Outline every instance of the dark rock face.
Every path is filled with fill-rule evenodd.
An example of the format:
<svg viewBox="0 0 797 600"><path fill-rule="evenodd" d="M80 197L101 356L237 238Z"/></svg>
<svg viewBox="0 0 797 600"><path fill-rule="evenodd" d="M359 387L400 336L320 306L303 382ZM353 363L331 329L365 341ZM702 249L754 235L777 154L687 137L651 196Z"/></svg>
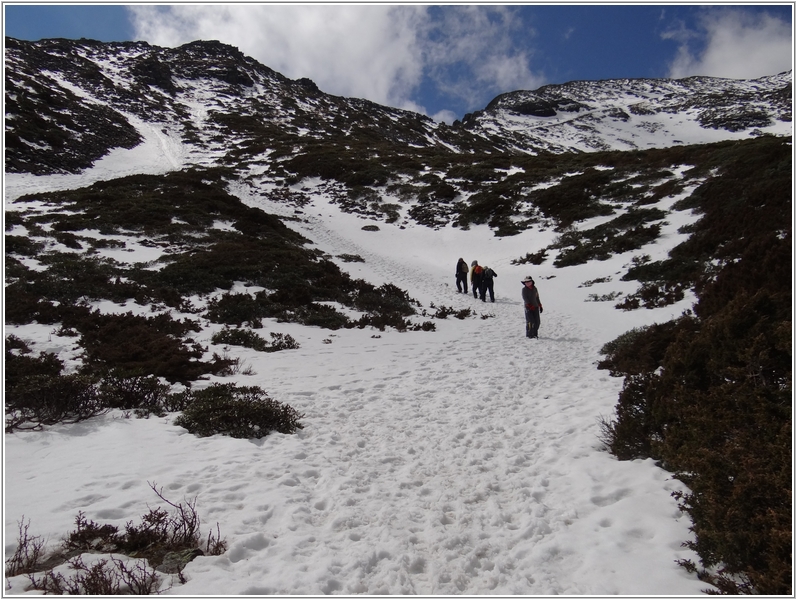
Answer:
<svg viewBox="0 0 797 600"><path fill-rule="evenodd" d="M534 153L542 147L553 152L581 151L646 149L650 131L660 131L659 139L677 139L686 125L692 123L705 129L723 130L733 134L748 132L752 135L760 135L760 129L791 122L791 71L777 75L748 81L705 77L692 77L680 80L631 79L596 81L576 81L558 85L547 85L533 91L516 91L499 95L483 110L468 114L462 121L463 126L472 131L487 130L494 134L502 134L517 151ZM613 123L626 123L625 135L611 132ZM777 130L783 136L788 128L782 127ZM635 145L634 138L638 138L640 145Z"/></svg>
<svg viewBox="0 0 797 600"><path fill-rule="evenodd" d="M556 116L557 113L554 107L551 103L544 100L540 100L536 102L524 102L514 106L511 109L515 114L539 117L551 117Z"/></svg>
<svg viewBox="0 0 797 600"><path fill-rule="evenodd" d="M74 92L68 79L79 79L97 87L108 84L100 71L90 62L66 55L56 56L12 42L7 45L7 66L10 60L17 68L7 68L5 81L6 91L6 171L12 173L28 172L33 174L78 173L90 166L114 147L134 148L141 140L140 135L125 117L107 106L90 101ZM26 49L30 50L26 61L14 62Z"/></svg>
<svg viewBox="0 0 797 600"><path fill-rule="evenodd" d="M238 48L213 41L196 41L174 49L160 48L144 43L104 43L91 40L48 40L29 42L8 38L6 57L6 172L48 174L82 172L115 148L132 148L143 140L131 122L131 115L159 129L166 127L182 130L182 143L196 145L204 149L215 145L224 149L230 136L248 136L264 149L303 130L305 139L332 140L363 137L365 142L461 149L505 150L504 141L437 124L421 114L385 107L366 100L343 98L322 93L311 79L291 80L239 52ZM201 123L191 109L199 103L207 103Z"/></svg>
<svg viewBox="0 0 797 600"><path fill-rule="evenodd" d="M472 111L451 127L416 113L382 106L367 100L326 95L310 78L291 80L244 55L235 47L215 41L197 41L172 49L152 46L144 42L106 43L90 40L55 39L29 42L6 38L6 173L79 173L116 148L132 148L142 142L141 123L168 134L186 149L215 150L228 164L269 151L285 156L314 144L334 146L344 139L348 145L376 148L391 154L426 149L444 153L514 153L531 154L635 149L633 138L649 140L651 131L661 132L659 139L680 139L678 131L662 131L669 122L688 121L706 129L757 134L774 124L791 121L791 72L750 82L700 77L678 80L615 80L569 83L501 94L481 110ZM373 171L358 183L365 185L384 180L384 173ZM239 148L229 148L233 138ZM616 133L621 124L626 134Z"/></svg>

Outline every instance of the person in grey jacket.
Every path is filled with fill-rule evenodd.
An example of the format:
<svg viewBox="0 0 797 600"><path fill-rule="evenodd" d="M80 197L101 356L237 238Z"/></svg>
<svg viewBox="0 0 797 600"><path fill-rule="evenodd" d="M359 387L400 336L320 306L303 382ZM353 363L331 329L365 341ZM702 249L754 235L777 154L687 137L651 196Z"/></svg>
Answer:
<svg viewBox="0 0 797 600"><path fill-rule="evenodd" d="M480 292L481 300L486 302L486 296L489 291L490 302L495 302L494 289L494 283L493 279L498 276L494 270L487 266L485 266L483 271Z"/></svg>
<svg viewBox="0 0 797 600"><path fill-rule="evenodd" d="M532 278L528 276L523 279L522 299L524 303L526 323L526 337L531 338L538 338L538 332L540 324L540 315L543 311L543 307L541 303L538 291Z"/></svg>

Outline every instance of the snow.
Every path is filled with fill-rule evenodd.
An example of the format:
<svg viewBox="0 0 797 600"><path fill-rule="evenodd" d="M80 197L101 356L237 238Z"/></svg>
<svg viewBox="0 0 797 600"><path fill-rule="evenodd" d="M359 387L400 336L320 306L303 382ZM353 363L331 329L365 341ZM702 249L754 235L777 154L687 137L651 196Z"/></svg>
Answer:
<svg viewBox="0 0 797 600"><path fill-rule="evenodd" d="M670 494L685 487L651 460L619 462L601 446L599 418L612 416L622 381L596 369L600 346L633 327L671 319L690 307L693 298L663 309L621 312L610 302L587 301L595 292L633 292L638 284L619 281L635 254L661 255L677 242L674 234L637 252L565 269L554 269L552 257L541 266L510 264L539 246L551 232L529 231L514 237L496 237L485 227L432 229L410 223L405 229L379 222L379 231L361 230L368 221L340 211L313 191L300 221L286 221L330 255L359 254L364 263L339 263L352 277L398 285L427 307L473 308L476 318L435 320L437 332L327 330L265 320L261 336L274 332L292 335L301 348L269 354L230 347L255 373L210 380L261 386L271 397L302 412L304 428L294 435L272 434L258 441L218 436L199 438L174 425L175 414L138 420L117 411L82 423L4 435L4 546L7 557L14 552L19 521L30 521L30 532L54 545L72 530L79 510L94 521L123 527L161 504L149 485L157 485L172 502L195 499L204 534L217 525L229 548L223 555L198 557L185 568L186 584L164 575L165 594L193 596L252 595L698 595L708 586L676 564L676 559L698 559L681 544L691 538L689 521ZM137 165L143 172L166 172L180 162L182 153L150 129L151 153L142 164L141 149L115 151L82 176L5 177L6 203L28 192L84 184L129 173ZM453 271L459 256L497 271L495 304L456 292ZM52 326L33 325L5 327L38 351L60 352L70 369L76 366L75 338L59 337ZM525 339L520 279L529 273L536 279L544 308L539 340ZM294 217L294 207L270 203L254 188L237 185L235 191L247 204ZM8 578L6 595L24 594L26 577ZM195 338L205 346L220 326L211 324ZM101 303L103 312L128 311L135 307ZM578 287L596 278L610 278L609 283ZM679 213L677 226L695 217ZM139 260L137 245L127 260Z"/></svg>
<svg viewBox="0 0 797 600"><path fill-rule="evenodd" d="M496 135L509 131L524 140L532 139L542 146L547 145L558 152L565 151L626 150L660 148L682 145L714 143L729 140L743 140L758 135L790 136L792 129L791 118L773 118L769 125L736 131L700 126L700 115L705 106L689 107L682 105L687 95L695 93L687 80L609 80L600 82L573 82L564 85L561 91L565 97L578 102L580 106L577 112L561 111L553 116L542 117L519 114L501 107L492 115L488 112L477 117L482 126ZM702 87L702 95L730 96L743 95L759 88L753 81L709 78L701 82L694 81L695 87ZM773 77L761 78L761 83L773 90L791 80L791 71ZM513 92L516 102L540 99L536 92ZM744 106L750 110L758 108L766 111L765 100L744 100ZM731 110L730 105L718 110Z"/></svg>

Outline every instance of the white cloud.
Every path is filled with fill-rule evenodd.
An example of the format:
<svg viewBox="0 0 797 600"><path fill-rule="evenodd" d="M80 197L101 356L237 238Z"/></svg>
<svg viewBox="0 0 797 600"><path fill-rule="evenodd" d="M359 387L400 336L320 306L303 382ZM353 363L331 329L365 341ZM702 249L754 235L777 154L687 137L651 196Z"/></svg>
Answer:
<svg viewBox="0 0 797 600"><path fill-rule="evenodd" d="M695 75L748 79L771 75L791 69L793 53L791 24L765 13L755 14L729 9L716 14L705 14L700 22L704 32L699 33L682 26L662 36L681 42L677 56L670 66L670 78L680 78ZM690 47L690 43L705 36L705 47L696 53Z"/></svg>
<svg viewBox="0 0 797 600"><path fill-rule="evenodd" d="M534 89L543 83L542 78L532 73L529 67L529 57L526 49L516 49L518 37L524 45L535 34L532 30L526 29L522 19L518 18L514 10L505 6L455 6L445 8L441 18L428 24L429 29L424 36L427 73L438 88L448 94L462 99L472 108L481 107L496 94L521 89Z"/></svg>
<svg viewBox="0 0 797 600"><path fill-rule="evenodd" d="M435 121L439 123L445 123L451 125L454 121L458 119L458 116L452 111L445 109L435 114L431 115L431 118Z"/></svg>
<svg viewBox="0 0 797 600"><path fill-rule="evenodd" d="M541 85L542 81L529 71L527 53L514 47L511 36L520 32L520 19L513 19L511 10L505 7L471 6L432 7L419 5L199 5L134 5L130 7L136 37L155 45L172 47L196 40L217 40L233 45L265 65L293 79L309 77L325 92L348 97L362 97L382 104L426 113L428 109L419 98L422 86L448 97L450 102L461 101L471 109L481 107L497 93ZM436 107L437 115L450 115L450 110Z"/></svg>
<svg viewBox="0 0 797 600"><path fill-rule="evenodd" d="M416 108L410 95L420 82L422 63L416 37L419 22L424 18L424 9L411 7L349 5L177 5L162 7L138 5L131 7L137 37L155 45L171 47L199 39L220 41L236 46L245 54L290 78L310 77L325 92L351 97L364 97L380 103L407 108Z"/></svg>

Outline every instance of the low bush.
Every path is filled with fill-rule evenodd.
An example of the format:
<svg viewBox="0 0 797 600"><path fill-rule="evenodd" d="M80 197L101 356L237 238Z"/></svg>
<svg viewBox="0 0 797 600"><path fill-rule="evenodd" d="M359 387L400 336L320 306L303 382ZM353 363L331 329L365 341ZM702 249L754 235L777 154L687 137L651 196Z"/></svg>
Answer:
<svg viewBox="0 0 797 600"><path fill-rule="evenodd" d="M436 331L436 325L430 321L426 321L420 324L414 324L410 320L406 319L399 313L384 313L364 315L359 319L351 323L348 327L356 327L362 329L366 327L374 327L382 331L389 327L393 328L400 332L413 331Z"/></svg>
<svg viewBox="0 0 797 600"><path fill-rule="evenodd" d="M246 329L232 329L226 328L212 335L211 341L216 344L226 344L242 346L263 352L272 352L289 349L295 349L300 347L292 336L285 334L271 332L272 343L270 343L253 331Z"/></svg>
<svg viewBox="0 0 797 600"><path fill-rule="evenodd" d="M214 344L224 344L235 345L253 349L259 351L266 351L269 345L266 340L254 332L248 329L234 329L224 328L224 329L212 335L211 340Z"/></svg>
<svg viewBox="0 0 797 600"><path fill-rule="evenodd" d="M109 408L103 401L92 378L80 374L59 375L29 375L17 382L13 389L6 389L5 418L5 431L40 429L44 426L59 423L76 423L107 412Z"/></svg>
<svg viewBox="0 0 797 600"><path fill-rule="evenodd" d="M104 315L95 311L78 319L65 321L64 325L76 329L81 335L81 344L85 350L83 370L87 372L106 372L111 369L117 368L130 372L163 377L171 383L188 383L205 374L218 372L226 366L215 362L200 361L205 351L199 344L180 338L190 331L199 331L198 324L189 320L175 321L168 313L146 318L129 313L118 315Z"/></svg>
<svg viewBox="0 0 797 600"><path fill-rule="evenodd" d="M458 310L444 305L439 307L438 308L433 304L429 307L436 310L432 316L435 318L445 319L449 316L453 316L458 319L463 320L475 314L473 310L469 308L466 308ZM424 315L426 314L424 310Z"/></svg>
<svg viewBox="0 0 797 600"><path fill-rule="evenodd" d="M31 351L27 344L12 334L6 337L4 373L6 394L12 393L18 384L33 376L41 375L46 376L57 376L62 372L63 363L55 354L42 352L36 357L29 356Z"/></svg>
<svg viewBox="0 0 797 600"><path fill-rule="evenodd" d="M165 407L169 402L168 398L170 394L171 386L161 383L157 377L150 375L126 375L122 370L113 369L103 377L99 384L99 390L104 404L110 408L115 408L135 411L137 416L145 417L151 414L162 416L166 412Z"/></svg>
<svg viewBox="0 0 797 600"><path fill-rule="evenodd" d="M511 264L516 265L527 264L540 265L546 260L548 253L548 249L544 249L534 253L528 253L523 257L516 259L510 260Z"/></svg>
<svg viewBox="0 0 797 600"><path fill-rule="evenodd" d="M605 348L607 356L600 366L626 378L612 419L602 422L603 440L620 459L653 458L688 486L688 491L673 494L692 521L693 539L684 543L700 557L701 569L689 560L680 563L726 594L792 595L792 330L791 157L790 144L775 140L758 140L753 143L720 145L717 150L731 155L719 175L707 181L690 200L703 214L688 240L672 251L669 261L637 263L635 273L645 280L642 291L625 301L656 305L669 293L675 294L691 281L699 299L692 311L669 323L629 333ZM677 272L687 273L686 282L674 279Z"/></svg>
<svg viewBox="0 0 797 600"><path fill-rule="evenodd" d="M300 346L292 336L280 333L270 332L272 340L268 350L266 351L276 351L301 348Z"/></svg>
<svg viewBox="0 0 797 600"><path fill-rule="evenodd" d="M412 300L407 292L390 283L384 284L376 288L358 279L358 287L353 299L353 307L364 312L385 314L392 313L397 313L402 316L412 315L416 313Z"/></svg>
<svg viewBox="0 0 797 600"><path fill-rule="evenodd" d="M217 323L240 326L247 323L254 327L262 324L261 319L273 314L276 308L265 292L261 291L253 295L246 293L225 293L219 297L211 299L207 304L206 318L213 322Z"/></svg>
<svg viewBox="0 0 797 600"><path fill-rule="evenodd" d="M581 231L568 227L550 247L562 249L554 262L554 266L561 267L583 264L590 260L606 260L613 255L637 249L656 240L660 233L661 227L659 223L644 226L644 223L664 218L664 213L658 209L633 208L610 221L591 229Z"/></svg>
<svg viewBox="0 0 797 600"><path fill-rule="evenodd" d="M292 309L285 309L274 316L281 321L292 322L334 330L350 326L350 319L330 305L314 303L296 307Z"/></svg>
<svg viewBox="0 0 797 600"><path fill-rule="evenodd" d="M78 374L62 375L63 363L52 354L42 353L36 358L22 354L17 354L11 350L30 352L25 344L13 336L9 336L6 349L5 424L6 431L40 429L47 425L78 422L103 414L111 409L133 410L138 417L146 417L152 414L160 415L184 409L185 399L179 394L172 393L170 386L161 382L158 377L129 371L119 368L98 371L92 374ZM278 336L274 345L286 346L286 341Z"/></svg>
<svg viewBox="0 0 797 600"><path fill-rule="evenodd" d="M12 577L23 574L33 573L38 569L45 555L44 540L41 536L37 536L29 535L30 522L26 522L24 518L18 523L19 531L16 548L12 556L5 561L5 577Z"/></svg>
<svg viewBox="0 0 797 600"><path fill-rule="evenodd" d="M192 393L192 399L182 414L175 420L175 424L201 437L219 434L245 439L261 438L273 431L286 434L294 433L303 427L299 420L304 417L288 405L282 404L268 397L260 387L238 387L232 384L216 384L209 387Z"/></svg>
<svg viewBox="0 0 797 600"><path fill-rule="evenodd" d="M200 555L221 555L226 551L227 543L221 537L217 524L215 534L212 528L203 544L200 518L196 511L196 499L182 503L175 503L165 498L155 484L150 484L153 492L172 509L153 508L143 517L140 526L128 521L122 533L116 525L106 524L102 525L88 519L81 511L75 519L76 529L65 536L61 546L46 554L42 538L28 535L29 523L21 522L15 552L6 562L5 576L27 575L31 585L29 589L60 595L146 595L157 593L162 581L160 573L177 573L183 583L182 569L189 562ZM134 559L98 558L87 565L84 558L87 553L120 554ZM54 571L54 567L65 563L74 573L69 577Z"/></svg>
<svg viewBox="0 0 797 600"><path fill-rule="evenodd" d="M626 296L626 299L614 306L619 309L626 310L634 310L642 307L652 309L667 306L684 299L685 290L689 287L689 284L684 282L663 282L661 283L645 283L635 292Z"/></svg>
<svg viewBox="0 0 797 600"><path fill-rule="evenodd" d="M345 262L349 263L350 262L365 262L365 260L359 255L346 254L342 254L337 257Z"/></svg>
<svg viewBox="0 0 797 600"><path fill-rule="evenodd" d="M27 236L13 235L6 235L4 238L6 254L16 254L24 256L36 256L44 250L45 244L34 240Z"/></svg>
<svg viewBox="0 0 797 600"><path fill-rule="evenodd" d="M52 570L48 570L40 577L30 573L31 589L43 592L48 595L148 595L157 593L161 583L161 577L153 570L140 561L130 561L114 558L92 560L90 566L86 565L82 556L76 556L66 562L73 573L69 578Z"/></svg>

